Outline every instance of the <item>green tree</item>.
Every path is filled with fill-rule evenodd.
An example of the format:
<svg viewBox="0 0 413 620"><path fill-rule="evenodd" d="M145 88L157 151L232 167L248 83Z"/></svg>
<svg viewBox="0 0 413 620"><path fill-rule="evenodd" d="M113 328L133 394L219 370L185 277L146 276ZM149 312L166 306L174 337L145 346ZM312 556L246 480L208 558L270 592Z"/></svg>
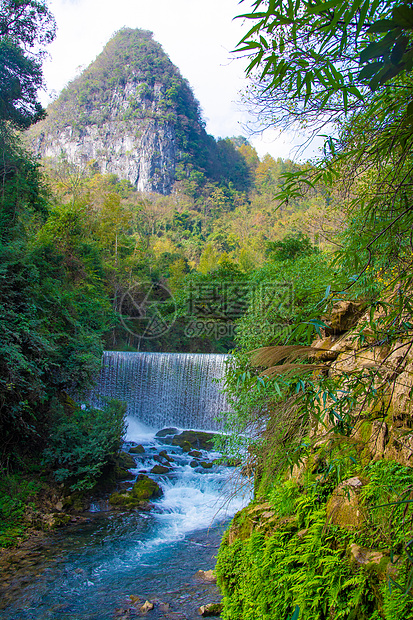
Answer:
<svg viewBox="0 0 413 620"><path fill-rule="evenodd" d="M44 1L40 0L0 0L0 122L8 121L18 128L26 128L44 116L44 111L37 98L37 93L43 84L41 61L44 45L50 43L55 35L55 22Z"/></svg>
<svg viewBox="0 0 413 620"><path fill-rule="evenodd" d="M402 72L412 69L412 45L413 11L409 3L391 0L361 0L350 4L342 0L335 2L324 0L317 2L274 0L270 2L257 0L252 4L253 11L242 16L254 24L239 44L240 51L248 53L252 57L247 72L256 78L255 94L263 112L266 103L268 113L266 117L269 123L283 123L289 125L303 119L306 124L311 123L319 127L365 106L367 100L372 99L372 92Z"/></svg>
<svg viewBox="0 0 413 620"><path fill-rule="evenodd" d="M321 180L328 186L341 181L345 190L342 200L345 214L350 224L340 261L346 275L366 273L367 267L376 265L376 269L387 269L397 256L401 271L406 274L411 263L410 232L413 225L413 210L411 182L413 168L412 151L413 132L411 95L413 82L411 72L413 65L413 10L410 3L387 0L379 1L367 0L355 3L322 1L317 3L274 1L269 3L258 0L253 3L253 12L244 15L253 25L240 44L240 49L252 56L247 72L256 77L255 94L259 105L266 105L268 123L292 127L302 122L315 131L327 123L340 122L335 134L326 140L325 155L318 167L284 173L283 197L290 201L303 193L303 183L310 187Z"/></svg>

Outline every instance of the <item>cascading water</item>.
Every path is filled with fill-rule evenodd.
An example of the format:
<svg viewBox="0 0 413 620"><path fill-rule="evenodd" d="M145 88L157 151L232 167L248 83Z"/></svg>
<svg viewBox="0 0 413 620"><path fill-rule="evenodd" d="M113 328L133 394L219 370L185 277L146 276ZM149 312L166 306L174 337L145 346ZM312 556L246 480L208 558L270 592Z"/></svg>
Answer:
<svg viewBox="0 0 413 620"><path fill-rule="evenodd" d="M99 502L91 506L91 522L74 526L54 535L49 546L42 544L39 551L35 549L34 558L26 557L21 568L12 560L10 572L4 571L4 591L0 579L0 618L8 620L109 620L140 616L139 606L147 599L154 600L155 608L149 613L152 620L175 618L181 620L194 620L199 617L197 610L200 604L214 601L218 595L212 584L198 585L194 576L199 569L207 570L213 567L218 544L227 520L248 501L248 494L236 493L231 478L232 470L216 463L217 454L203 449L189 455L169 440L155 435L159 428L174 426L211 430L214 425L213 416L225 408L225 400L213 378L222 378L226 356L210 355L106 352L99 382L91 397L96 406L101 396L123 400L128 403L129 424L127 440L123 448L135 456L136 468L131 470L130 486L138 473L145 472L158 482L164 494L154 501L151 511L99 512ZM170 472L158 475L150 473L153 466L159 464L159 456L166 453L169 459ZM135 455L132 448L140 443L144 450Z"/></svg>
<svg viewBox="0 0 413 620"><path fill-rule="evenodd" d="M218 426L214 418L227 407L225 395L221 393L226 361L230 356L219 354L165 353L138 353L106 351L103 356L101 373L96 387L88 397L92 405L99 406L103 404L102 398L115 398L127 402L127 415L157 429L167 426L176 426L180 428L191 428L217 430Z"/></svg>

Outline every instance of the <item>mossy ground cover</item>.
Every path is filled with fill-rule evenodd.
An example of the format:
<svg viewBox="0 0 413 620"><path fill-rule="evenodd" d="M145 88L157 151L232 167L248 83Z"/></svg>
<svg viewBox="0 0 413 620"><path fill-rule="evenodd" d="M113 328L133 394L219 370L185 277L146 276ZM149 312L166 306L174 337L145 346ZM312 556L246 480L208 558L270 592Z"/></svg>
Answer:
<svg viewBox="0 0 413 620"><path fill-rule="evenodd" d="M25 514L28 507L33 506L38 493L42 489L42 484L34 480L28 480L19 475L3 474L0 480L0 549L10 547L23 540L27 537L30 528L30 524L25 518Z"/></svg>
<svg viewBox="0 0 413 620"><path fill-rule="evenodd" d="M236 516L231 527L225 535L219 552L217 566L218 582L224 595L222 620L284 620L292 617L298 606L300 620L411 620L413 616L413 599L410 591L406 593L412 568L404 550L411 528L411 510L409 504L394 505L402 496L402 490L413 481L413 471L394 462L380 461L371 465L363 472L366 483L360 493L360 502L364 506L366 519L360 528L334 526L327 516L327 504L334 485L319 477L309 475L302 485L293 480L275 482L268 490L268 501L260 506L252 505ZM357 545L364 545L366 560L357 560L351 551ZM380 550L373 561L369 561L367 549Z"/></svg>

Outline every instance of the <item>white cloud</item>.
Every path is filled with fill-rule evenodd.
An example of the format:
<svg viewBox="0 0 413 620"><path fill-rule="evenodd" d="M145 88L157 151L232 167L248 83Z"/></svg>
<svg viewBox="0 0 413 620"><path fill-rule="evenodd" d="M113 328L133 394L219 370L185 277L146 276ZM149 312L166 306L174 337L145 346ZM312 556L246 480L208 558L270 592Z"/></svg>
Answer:
<svg viewBox="0 0 413 620"><path fill-rule="evenodd" d="M44 94L43 101L44 105L79 73L79 67L83 68L95 59L114 32L125 26L150 30L154 32L154 36L190 84L202 108L208 132L217 137L245 134L244 126L247 120L247 114L239 105L239 92L247 85L244 73L246 59L236 58L231 52L246 31L241 19L233 19L241 12L248 9L248 3L240 6L238 0L155 0L143 0L110 0L50 0L49 6L56 18L58 30L56 39L49 49L50 59L43 65L49 95ZM275 156L289 157L290 136L279 137L278 132L272 131L265 133L263 138L251 140L261 156L267 152Z"/></svg>

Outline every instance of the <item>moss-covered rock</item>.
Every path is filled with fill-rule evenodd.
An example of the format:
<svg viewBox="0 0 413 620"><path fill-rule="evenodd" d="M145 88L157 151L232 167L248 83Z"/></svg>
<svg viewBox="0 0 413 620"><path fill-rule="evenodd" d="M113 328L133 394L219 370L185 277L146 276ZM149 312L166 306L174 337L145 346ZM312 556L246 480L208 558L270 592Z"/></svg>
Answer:
<svg viewBox="0 0 413 620"><path fill-rule="evenodd" d="M362 481L357 477L353 477L340 484L334 491L327 503L326 509L327 513L327 521L331 523L347 529L355 529L361 526L365 519L363 512L360 505L358 493L362 486Z"/></svg>
<svg viewBox="0 0 413 620"><path fill-rule="evenodd" d="M114 476L116 480L125 480L129 479L134 476L127 470L116 465L115 466L113 472Z"/></svg>
<svg viewBox="0 0 413 620"><path fill-rule="evenodd" d="M122 450L117 458L117 462L119 467L126 470L136 468L136 462L135 460L131 455L124 451L123 452Z"/></svg>
<svg viewBox="0 0 413 620"><path fill-rule="evenodd" d="M184 445L190 444L190 450L196 448L206 450L212 450L214 446L213 441L214 435L216 434L202 431L186 430L179 434L174 436L171 444L179 446L183 448Z"/></svg>
<svg viewBox="0 0 413 620"><path fill-rule="evenodd" d="M162 465L155 465L150 471L150 473L155 474L165 474L169 472L170 470L171 469L167 467Z"/></svg>
<svg viewBox="0 0 413 620"><path fill-rule="evenodd" d="M181 442L177 442L173 445L178 445L182 448L183 452L188 453L190 452L192 447L190 443L187 441L183 441Z"/></svg>
<svg viewBox="0 0 413 620"><path fill-rule="evenodd" d="M175 435L178 431L178 429L174 427L168 427L170 428L165 428L157 432L155 436L159 438L164 438L166 437Z"/></svg>
<svg viewBox="0 0 413 620"><path fill-rule="evenodd" d="M145 453L145 451L144 447L140 444L137 445L133 447L128 451L132 454L141 454Z"/></svg>
<svg viewBox="0 0 413 620"><path fill-rule="evenodd" d="M147 500L159 497L163 494L161 487L154 480L143 474L139 474L137 480L133 486L132 490L119 493L113 493L109 498L109 503L113 506L119 506L127 508L132 508L139 507L147 502Z"/></svg>
<svg viewBox="0 0 413 620"><path fill-rule="evenodd" d="M141 474L137 476L137 480L133 486L132 494L140 499L149 499L156 498L162 496L163 492L159 484L148 476Z"/></svg>
<svg viewBox="0 0 413 620"><path fill-rule="evenodd" d="M175 460L170 456L169 456L167 452L164 450L163 450L159 452L159 456L170 462L172 462Z"/></svg>

